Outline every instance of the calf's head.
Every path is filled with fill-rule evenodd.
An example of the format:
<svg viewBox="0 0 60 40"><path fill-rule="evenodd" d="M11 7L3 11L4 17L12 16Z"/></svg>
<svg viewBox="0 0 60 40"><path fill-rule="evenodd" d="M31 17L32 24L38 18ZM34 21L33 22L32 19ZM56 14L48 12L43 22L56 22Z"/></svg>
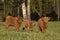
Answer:
<svg viewBox="0 0 60 40"><path fill-rule="evenodd" d="M17 19L18 23L20 23L24 20L23 19L22 17L18 17Z"/></svg>
<svg viewBox="0 0 60 40"><path fill-rule="evenodd" d="M43 22L48 23L48 21L51 19L48 17L44 17L42 18Z"/></svg>

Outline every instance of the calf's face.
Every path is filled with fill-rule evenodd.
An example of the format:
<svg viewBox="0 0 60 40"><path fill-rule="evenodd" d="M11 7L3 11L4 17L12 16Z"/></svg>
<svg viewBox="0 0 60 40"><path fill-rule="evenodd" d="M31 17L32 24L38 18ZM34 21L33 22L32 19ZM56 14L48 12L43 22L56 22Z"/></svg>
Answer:
<svg viewBox="0 0 60 40"><path fill-rule="evenodd" d="M17 23L21 23L23 20L23 18L22 17L18 17L17 21L19 22Z"/></svg>
<svg viewBox="0 0 60 40"><path fill-rule="evenodd" d="M48 17L44 17L42 18L43 22L48 23L48 21L51 19Z"/></svg>

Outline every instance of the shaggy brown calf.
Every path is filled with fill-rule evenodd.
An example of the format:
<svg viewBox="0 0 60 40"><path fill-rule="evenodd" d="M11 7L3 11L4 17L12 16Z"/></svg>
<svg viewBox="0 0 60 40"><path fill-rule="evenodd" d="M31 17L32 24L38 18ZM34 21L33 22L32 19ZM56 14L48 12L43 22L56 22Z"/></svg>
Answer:
<svg viewBox="0 0 60 40"><path fill-rule="evenodd" d="M31 28L33 28L35 21L28 20L24 20L23 24L24 22L24 29L25 27L27 31L32 30L34 30Z"/></svg>
<svg viewBox="0 0 60 40"><path fill-rule="evenodd" d="M7 16L6 19L5 23L6 21L6 27L7 31L8 29L11 25L16 27L17 33L19 30L20 24L22 21L22 17L18 17L18 18L11 16Z"/></svg>
<svg viewBox="0 0 60 40"><path fill-rule="evenodd" d="M39 30L43 32L46 32L47 26L47 24L50 19L49 17L42 17L44 18L40 18L38 21Z"/></svg>

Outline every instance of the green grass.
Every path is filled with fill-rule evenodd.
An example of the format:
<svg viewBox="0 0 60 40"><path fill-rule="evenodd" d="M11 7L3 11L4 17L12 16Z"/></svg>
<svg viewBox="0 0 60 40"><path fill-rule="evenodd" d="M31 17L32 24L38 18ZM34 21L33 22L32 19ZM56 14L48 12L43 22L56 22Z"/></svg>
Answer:
<svg viewBox="0 0 60 40"><path fill-rule="evenodd" d="M0 40L60 40L60 22L49 22L48 25L47 32L45 33L40 32L38 29L37 22L33 29L35 30L31 31L28 32L24 30L23 32L22 27L22 26L21 24L20 31L21 32L16 32L15 27L10 27L8 33L5 28L5 27L4 23L5 24L4 22L0 22Z"/></svg>

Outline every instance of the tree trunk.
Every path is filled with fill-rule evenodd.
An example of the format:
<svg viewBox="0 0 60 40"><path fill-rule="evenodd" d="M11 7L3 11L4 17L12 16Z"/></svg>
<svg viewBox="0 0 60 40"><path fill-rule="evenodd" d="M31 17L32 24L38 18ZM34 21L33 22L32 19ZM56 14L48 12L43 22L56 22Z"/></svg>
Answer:
<svg viewBox="0 0 60 40"><path fill-rule="evenodd" d="M18 18L19 16L19 2L18 4Z"/></svg>
<svg viewBox="0 0 60 40"><path fill-rule="evenodd" d="M57 8L58 20L59 22L59 10L60 12L59 7L59 0L56 0L57 4Z"/></svg>
<svg viewBox="0 0 60 40"><path fill-rule="evenodd" d="M26 12L26 8L25 3L26 2L22 3L22 7L23 19L27 19Z"/></svg>
<svg viewBox="0 0 60 40"><path fill-rule="evenodd" d="M4 7L2 8L4 8L4 12L3 16L5 17L5 4L6 0L1 0L3 3Z"/></svg>
<svg viewBox="0 0 60 40"><path fill-rule="evenodd" d="M38 3L40 4L40 10L39 15L41 18L42 14L42 2ZM41 1L42 1L43 0L41 0Z"/></svg>
<svg viewBox="0 0 60 40"><path fill-rule="evenodd" d="M30 0L27 0L27 15L29 21L30 19Z"/></svg>

